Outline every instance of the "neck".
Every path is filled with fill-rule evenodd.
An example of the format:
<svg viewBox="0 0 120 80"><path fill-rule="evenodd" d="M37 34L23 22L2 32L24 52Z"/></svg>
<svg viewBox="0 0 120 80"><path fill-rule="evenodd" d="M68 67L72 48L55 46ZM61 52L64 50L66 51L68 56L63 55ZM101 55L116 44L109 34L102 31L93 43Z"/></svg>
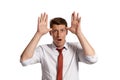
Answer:
<svg viewBox="0 0 120 80"><path fill-rule="evenodd" d="M65 46L64 45L60 46L56 45L53 41L54 45L58 48L56 49L61 49Z"/></svg>
<svg viewBox="0 0 120 80"><path fill-rule="evenodd" d="M65 46L59 46L61 47L57 47L57 49L61 49Z"/></svg>

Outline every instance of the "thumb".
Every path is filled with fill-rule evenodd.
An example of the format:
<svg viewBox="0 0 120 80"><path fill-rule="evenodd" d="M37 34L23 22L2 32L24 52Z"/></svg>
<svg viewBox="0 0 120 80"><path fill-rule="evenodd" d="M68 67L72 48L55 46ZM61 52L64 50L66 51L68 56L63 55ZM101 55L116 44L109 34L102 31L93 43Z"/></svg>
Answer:
<svg viewBox="0 0 120 80"><path fill-rule="evenodd" d="M53 29L51 28L49 29L47 30L50 31Z"/></svg>
<svg viewBox="0 0 120 80"><path fill-rule="evenodd" d="M70 27L66 27L67 30L70 30Z"/></svg>

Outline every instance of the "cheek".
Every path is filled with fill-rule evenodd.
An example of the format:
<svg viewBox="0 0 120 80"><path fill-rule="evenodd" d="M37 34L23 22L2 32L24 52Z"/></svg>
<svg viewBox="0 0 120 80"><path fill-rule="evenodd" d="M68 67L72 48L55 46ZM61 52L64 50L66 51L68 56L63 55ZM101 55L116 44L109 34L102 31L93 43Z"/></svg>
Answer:
<svg viewBox="0 0 120 80"><path fill-rule="evenodd" d="M66 34L64 34L63 33L62 38L66 38Z"/></svg>
<svg viewBox="0 0 120 80"><path fill-rule="evenodd" d="M53 33L52 34L51 32L51 36L54 37L57 35Z"/></svg>
<svg viewBox="0 0 120 80"><path fill-rule="evenodd" d="M53 40L57 39L56 38L56 35L54 33L52 36Z"/></svg>

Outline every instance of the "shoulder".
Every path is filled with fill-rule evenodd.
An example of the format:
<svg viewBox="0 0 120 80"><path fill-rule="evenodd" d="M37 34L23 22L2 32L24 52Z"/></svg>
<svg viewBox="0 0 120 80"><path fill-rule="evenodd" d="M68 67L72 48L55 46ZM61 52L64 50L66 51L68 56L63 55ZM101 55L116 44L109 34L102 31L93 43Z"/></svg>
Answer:
<svg viewBox="0 0 120 80"><path fill-rule="evenodd" d="M78 44L78 42L65 42L69 45L73 45Z"/></svg>
<svg viewBox="0 0 120 80"><path fill-rule="evenodd" d="M81 48L81 44L78 42L66 42L67 46L73 48Z"/></svg>
<svg viewBox="0 0 120 80"><path fill-rule="evenodd" d="M41 49L39 48L44 49L51 49L53 45L51 44L42 44L44 45L39 45L38 48Z"/></svg>
<svg viewBox="0 0 120 80"><path fill-rule="evenodd" d="M65 43L69 46L76 46L80 43L76 42L67 42Z"/></svg>
<svg viewBox="0 0 120 80"><path fill-rule="evenodd" d="M38 47L51 47L53 45L51 44L41 44L43 45L38 45Z"/></svg>
<svg viewBox="0 0 120 80"><path fill-rule="evenodd" d="M76 46L80 43L76 42L66 42L66 45L69 47L78 47Z"/></svg>

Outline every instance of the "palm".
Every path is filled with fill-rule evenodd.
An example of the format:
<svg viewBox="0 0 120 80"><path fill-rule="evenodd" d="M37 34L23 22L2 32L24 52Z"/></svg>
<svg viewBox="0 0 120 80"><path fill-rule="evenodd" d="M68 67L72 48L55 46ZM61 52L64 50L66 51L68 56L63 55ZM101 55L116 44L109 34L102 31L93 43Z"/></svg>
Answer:
<svg viewBox="0 0 120 80"><path fill-rule="evenodd" d="M38 17L38 27L37 32L38 32L43 35L44 34L45 34L51 30L52 29L48 29L47 26L48 18L47 14L43 13L45 14L41 14L41 17Z"/></svg>
<svg viewBox="0 0 120 80"><path fill-rule="evenodd" d="M72 15L71 20L71 27L69 29L72 33L77 34L80 30L80 24L81 16L79 19L78 15L79 14L75 15L75 11Z"/></svg>

